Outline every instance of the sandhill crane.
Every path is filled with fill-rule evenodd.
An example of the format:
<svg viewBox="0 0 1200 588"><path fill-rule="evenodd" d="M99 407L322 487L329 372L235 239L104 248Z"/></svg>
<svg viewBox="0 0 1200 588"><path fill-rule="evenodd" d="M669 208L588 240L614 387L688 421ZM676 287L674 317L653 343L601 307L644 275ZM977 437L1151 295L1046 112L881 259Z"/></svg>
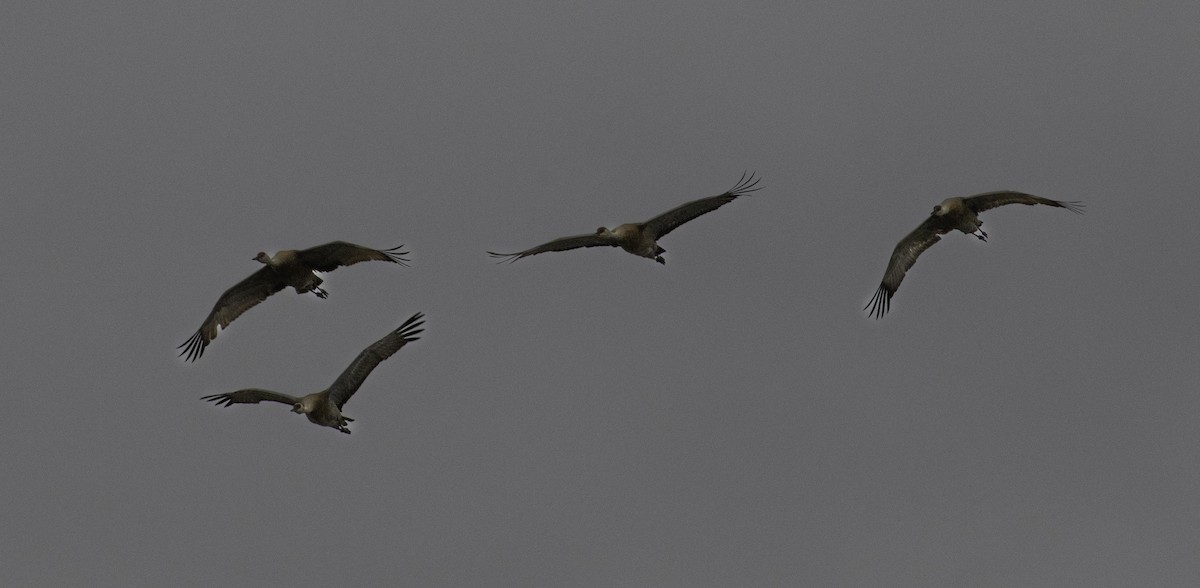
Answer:
<svg viewBox="0 0 1200 588"><path fill-rule="evenodd" d="M362 351L356 358L328 388L299 398L285 394L257 388L242 389L233 392L204 396L203 400L215 402L219 406L229 406L240 403L258 403L264 400L292 405L292 412L304 414L312 423L333 428L347 434L351 433L346 424L354 420L341 413L342 408L378 364L391 356L408 343L418 339L417 335L423 331L423 313L416 313L397 328Z"/></svg>
<svg viewBox="0 0 1200 588"><path fill-rule="evenodd" d="M870 308L868 315L878 319L889 310L891 298L897 290L908 269L912 267L919 255L941 239L940 235L956 230L975 236L986 243L987 235L981 228L982 223L977 216L980 212L1008 204L1043 205L1063 208L1082 215L1082 203L1058 201L1013 191L999 191L979 194L974 196L948 198L934 208L930 216L897 244L890 259L881 284L865 309Z"/></svg>
<svg viewBox="0 0 1200 588"><path fill-rule="evenodd" d="M329 294L319 286L324 282L314 271L329 272L339 267L372 260L384 261L407 266L408 259L401 257L409 252L399 250L402 246L384 250L377 250L341 241L337 241L303 250L283 250L272 256L260 251L253 259L266 265L224 292L198 330L186 341L178 347L189 362L200 358L209 343L217 336L218 326L223 329L244 312L290 285L299 294L310 292L323 299Z"/></svg>
<svg viewBox="0 0 1200 588"><path fill-rule="evenodd" d="M657 244L657 240L665 236L676 228L685 223L759 189L754 174L744 174L738 183L725 193L688 202L642 223L623 224L611 230L604 227L598 228L594 233L560 238L526 250L514 253L504 253L486 252L490 255L511 263L519 259L544 252L563 251L584 247L595 247L600 246L619 247L632 254L654 260L665 265L665 261L661 254L667 251Z"/></svg>

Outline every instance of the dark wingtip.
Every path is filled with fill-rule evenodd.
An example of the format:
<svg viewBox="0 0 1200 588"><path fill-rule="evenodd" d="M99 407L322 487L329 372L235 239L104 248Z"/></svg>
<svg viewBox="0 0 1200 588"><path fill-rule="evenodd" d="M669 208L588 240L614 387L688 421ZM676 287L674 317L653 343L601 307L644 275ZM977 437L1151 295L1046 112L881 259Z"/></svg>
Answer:
<svg viewBox="0 0 1200 588"><path fill-rule="evenodd" d="M1059 204L1061 207L1065 208L1070 211L1077 214L1084 214L1084 210L1085 206L1082 202L1078 201L1060 201Z"/></svg>
<svg viewBox="0 0 1200 588"><path fill-rule="evenodd" d="M379 250L379 251L389 258L387 261L398 264L405 267L412 267L408 264L412 261L401 256L410 254L410 252L400 250L405 246L402 244L400 245L389 249Z"/></svg>
<svg viewBox="0 0 1200 588"><path fill-rule="evenodd" d="M736 197L746 195L762 188L758 185L760 178L755 177L757 171L748 172L744 171L742 176L734 187L727 191L727 194Z"/></svg>
<svg viewBox="0 0 1200 588"><path fill-rule="evenodd" d="M513 263L522 257L520 253L500 253L488 251L486 253L490 256L501 259L496 264Z"/></svg>
<svg viewBox="0 0 1200 588"><path fill-rule="evenodd" d="M212 395L200 397L202 400L214 402L218 406L227 407L233 405L232 399L226 394L216 394Z"/></svg>
<svg viewBox="0 0 1200 588"><path fill-rule="evenodd" d="M872 297L869 303L864 308L864 310L870 309L867 316L872 316L877 320L879 319L890 310L890 302L892 295L882 284Z"/></svg>
<svg viewBox="0 0 1200 588"><path fill-rule="evenodd" d="M199 330L186 341L177 347L177 349L184 349L179 353L179 357L184 357L186 361L193 362L202 356L207 344L203 339L201 332Z"/></svg>
<svg viewBox="0 0 1200 588"><path fill-rule="evenodd" d="M423 312L417 312L396 329L397 333L406 341L414 341L419 339L418 335L424 331L423 326L425 324Z"/></svg>

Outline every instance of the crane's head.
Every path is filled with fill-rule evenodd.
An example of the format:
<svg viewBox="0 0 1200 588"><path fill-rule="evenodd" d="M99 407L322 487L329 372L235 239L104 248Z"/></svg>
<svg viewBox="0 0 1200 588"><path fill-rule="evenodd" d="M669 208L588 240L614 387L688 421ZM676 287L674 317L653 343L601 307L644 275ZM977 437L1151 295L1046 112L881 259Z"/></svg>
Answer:
<svg viewBox="0 0 1200 588"><path fill-rule="evenodd" d="M962 209L964 205L962 197L952 197L944 200L933 208L931 215L936 216L944 216L948 214L954 213Z"/></svg>
<svg viewBox="0 0 1200 588"><path fill-rule="evenodd" d="M264 264L270 264L271 258L266 252L261 251L252 259Z"/></svg>

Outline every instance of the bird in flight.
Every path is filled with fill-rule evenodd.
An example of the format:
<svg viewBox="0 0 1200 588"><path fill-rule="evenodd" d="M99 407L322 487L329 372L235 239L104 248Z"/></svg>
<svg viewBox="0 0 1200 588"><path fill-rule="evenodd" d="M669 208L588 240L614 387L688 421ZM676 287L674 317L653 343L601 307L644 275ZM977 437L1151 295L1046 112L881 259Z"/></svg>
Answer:
<svg viewBox="0 0 1200 588"><path fill-rule="evenodd" d="M645 222L623 224L613 229L600 227L593 233L559 238L523 251L512 253L486 252L492 256L511 263L522 258L546 252L563 251L579 248L600 246L619 247L632 254L654 260L665 265L665 259L660 255L666 251L656 242L681 225L718 208L740 197L759 190L758 181L752 174L744 175L734 187L722 194L696 200L680 205Z"/></svg>
<svg viewBox="0 0 1200 588"><path fill-rule="evenodd" d="M377 250L341 241L336 241L303 250L283 250L270 257L266 252L260 252L252 259L261 262L264 266L223 293L197 331L176 349L182 349L180 356L191 362L201 357L208 344L217 337L218 327L225 329L235 319L249 309L290 285L298 294L310 292L323 299L329 294L320 287L324 280L313 271L330 272L339 267L372 260L384 261L407 266L408 259L401 257L409 252L399 250L402 246L384 250Z"/></svg>
<svg viewBox="0 0 1200 588"><path fill-rule="evenodd" d="M870 309L868 315L879 319L888 311L891 299L899 287L906 273L924 251L940 240L940 236L955 230L974 236L986 242L988 234L981 229L982 224L977 215L986 210L1009 204L1042 205L1063 208L1081 215L1083 205L1078 202L1058 201L1013 191L998 191L979 194L974 196L948 198L933 208L931 215L898 243L893 251L880 286L864 310Z"/></svg>
<svg viewBox="0 0 1200 588"><path fill-rule="evenodd" d="M292 405L292 412L304 414L313 424L334 428L346 434L351 434L346 424L355 420L342 414L341 409L380 362L390 357L407 344L418 339L417 335L423 331L423 313L416 313L397 328L363 350L330 386L324 390L301 397L296 397L268 390L253 388L238 390L233 392L204 396L203 400L215 402L219 406L229 406L242 403L253 404L268 401Z"/></svg>

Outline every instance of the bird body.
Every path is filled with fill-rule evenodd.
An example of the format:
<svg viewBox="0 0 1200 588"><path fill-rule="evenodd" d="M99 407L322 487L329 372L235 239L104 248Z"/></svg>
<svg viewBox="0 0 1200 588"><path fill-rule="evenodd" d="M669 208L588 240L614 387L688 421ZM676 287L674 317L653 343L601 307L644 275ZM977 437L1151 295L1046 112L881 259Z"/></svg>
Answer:
<svg viewBox="0 0 1200 588"><path fill-rule="evenodd" d="M401 246L389 249L377 250L341 241L337 241L303 250L282 250L272 256L260 251L253 259L265 265L227 290L222 294L198 330L180 346L180 355L193 362L203 355L205 348L217 336L218 328L223 329L239 316L272 295L290 286L299 294L310 292L323 299L329 294L320 287L324 280L314 272L329 272L339 267L372 260L389 262L407 266Z"/></svg>
<svg viewBox="0 0 1200 588"><path fill-rule="evenodd" d="M622 249L634 255L656 260L660 263L665 264L665 260L660 257L665 250L657 244L655 237L645 230L643 225L628 223L618 226L610 231L602 227L599 231L604 231L613 238Z"/></svg>
<svg viewBox="0 0 1200 588"><path fill-rule="evenodd" d="M685 203L642 223L626 223L611 229L600 227L594 233L559 238L523 251L512 253L487 252L494 257L501 258L501 262L514 262L522 258L546 252L563 251L579 248L603 246L618 247L634 255L651 259L665 265L665 260L661 254L667 251L656 242L681 225L702 215L712 211L740 197L760 189L753 173L748 176L744 174L736 186L722 194L704 198Z"/></svg>
<svg viewBox="0 0 1200 588"><path fill-rule="evenodd" d="M304 414L309 421L317 425L334 428L342 432L350 434L346 424L354 420L342 414L339 407L331 401L327 392L323 391L302 397L293 407L292 412Z"/></svg>
<svg viewBox="0 0 1200 588"><path fill-rule="evenodd" d="M423 331L423 313L416 313L395 329L362 351L328 388L302 397L296 397L264 389L252 388L201 397L222 406L229 406L240 403L253 404L268 401L292 405L292 412L303 414L314 424L334 428L344 433L351 434L346 424L355 420L342 414L341 409L379 363L389 358L408 343L420 339L417 335Z"/></svg>
<svg viewBox="0 0 1200 588"><path fill-rule="evenodd" d="M1063 208L1078 214L1082 213L1082 204L1075 202L1058 201L1013 191L998 191L985 193L969 197L954 197L943 200L919 226L899 241L892 254L880 286L864 310L869 309L868 314L880 319L889 309L891 300L907 272L915 263L918 256L941 239L941 235L957 230L987 242L987 233L982 230L982 222L977 215L986 210L1008 204L1042 205Z"/></svg>
<svg viewBox="0 0 1200 588"><path fill-rule="evenodd" d="M936 206L932 215L939 217L943 220L948 230L958 230L966 234L976 235L982 225L975 211L970 208L962 197L952 197L944 200ZM986 240L986 233L983 238Z"/></svg>
<svg viewBox="0 0 1200 588"><path fill-rule="evenodd" d="M318 286L324 282L322 278L300 261L297 250L283 250L270 257L266 252L259 252L253 259L262 263L272 270L279 280L294 289L297 294L302 294L310 291L321 298L327 298L328 294Z"/></svg>

